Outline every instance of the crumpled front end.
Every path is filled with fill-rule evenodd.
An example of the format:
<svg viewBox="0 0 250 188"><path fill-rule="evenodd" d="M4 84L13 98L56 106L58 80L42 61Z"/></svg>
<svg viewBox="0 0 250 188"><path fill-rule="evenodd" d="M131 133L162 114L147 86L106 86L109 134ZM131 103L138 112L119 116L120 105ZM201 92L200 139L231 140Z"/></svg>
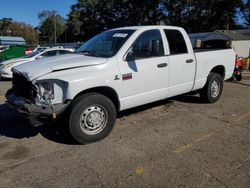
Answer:
<svg viewBox="0 0 250 188"><path fill-rule="evenodd" d="M29 80L29 78L21 73L13 72L13 84L12 88L6 93L6 97L7 101L11 106L16 108L20 112L26 115L33 125L37 126L41 125L44 121L53 120L65 110L69 106L70 101L64 100L65 94L65 85L67 84L59 80L46 80L38 81L35 83Z"/></svg>

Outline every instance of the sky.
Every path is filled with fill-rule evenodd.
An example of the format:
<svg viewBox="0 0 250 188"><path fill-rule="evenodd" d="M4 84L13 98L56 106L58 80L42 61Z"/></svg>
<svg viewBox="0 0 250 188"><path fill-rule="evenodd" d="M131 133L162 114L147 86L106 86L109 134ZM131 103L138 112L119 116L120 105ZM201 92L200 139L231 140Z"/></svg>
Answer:
<svg viewBox="0 0 250 188"><path fill-rule="evenodd" d="M54 10L58 12L59 14L65 18L67 18L67 14L71 11L70 10L71 5L76 3L76 0L0 0L0 19L5 18L13 18L13 20L20 22L24 22L31 25L35 27L39 25L38 13L43 11L44 10Z"/></svg>

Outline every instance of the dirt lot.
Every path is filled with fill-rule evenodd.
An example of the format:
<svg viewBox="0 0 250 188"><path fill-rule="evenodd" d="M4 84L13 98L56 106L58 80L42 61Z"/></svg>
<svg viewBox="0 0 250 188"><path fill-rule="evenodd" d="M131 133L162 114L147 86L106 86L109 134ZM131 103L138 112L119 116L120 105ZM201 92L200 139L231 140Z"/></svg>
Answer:
<svg viewBox="0 0 250 188"><path fill-rule="evenodd" d="M203 104L197 96L183 96L145 106L121 113L116 125L110 136L104 140L93 144L85 145L77 145L65 134L61 133L59 126L48 125L39 129L31 128L22 118L5 104L3 95L8 87L10 87L10 81L0 81L0 161L0 187L250 187L250 74L247 74L242 82L238 83L226 82L221 100L214 104Z"/></svg>

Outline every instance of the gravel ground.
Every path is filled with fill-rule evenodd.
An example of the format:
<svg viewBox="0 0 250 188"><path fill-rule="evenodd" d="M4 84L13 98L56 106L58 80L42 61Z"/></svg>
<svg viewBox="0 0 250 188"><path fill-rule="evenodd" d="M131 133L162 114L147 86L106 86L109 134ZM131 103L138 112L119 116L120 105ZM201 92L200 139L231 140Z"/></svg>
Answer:
<svg viewBox="0 0 250 188"><path fill-rule="evenodd" d="M250 181L250 74L245 74L244 80L240 82L226 82L221 100L214 104L205 104L196 96L190 96L186 95L148 105L120 113L115 128L109 137L102 141L87 145L77 145L66 133L61 131L60 123L53 125L48 125L37 129L31 128L23 118L5 104L3 95L10 86L10 81L0 81L0 170L0 187L249 187Z"/></svg>

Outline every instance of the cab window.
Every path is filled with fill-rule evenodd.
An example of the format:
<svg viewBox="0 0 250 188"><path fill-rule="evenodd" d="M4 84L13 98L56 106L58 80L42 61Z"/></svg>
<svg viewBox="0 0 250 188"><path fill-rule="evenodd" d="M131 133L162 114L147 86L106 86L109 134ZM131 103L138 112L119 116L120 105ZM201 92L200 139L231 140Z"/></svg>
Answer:
<svg viewBox="0 0 250 188"><path fill-rule="evenodd" d="M170 55L174 55L188 53L188 52L187 48L186 43L183 36L181 32L177 30L171 30L168 29L164 30L164 32L168 41L169 46L170 50Z"/></svg>
<svg viewBox="0 0 250 188"><path fill-rule="evenodd" d="M155 30L151 30L143 32L136 40L131 47L127 56L127 60L139 59L146 58L156 57L163 56L164 54L163 44L161 34L159 30L157 29L153 29Z"/></svg>

